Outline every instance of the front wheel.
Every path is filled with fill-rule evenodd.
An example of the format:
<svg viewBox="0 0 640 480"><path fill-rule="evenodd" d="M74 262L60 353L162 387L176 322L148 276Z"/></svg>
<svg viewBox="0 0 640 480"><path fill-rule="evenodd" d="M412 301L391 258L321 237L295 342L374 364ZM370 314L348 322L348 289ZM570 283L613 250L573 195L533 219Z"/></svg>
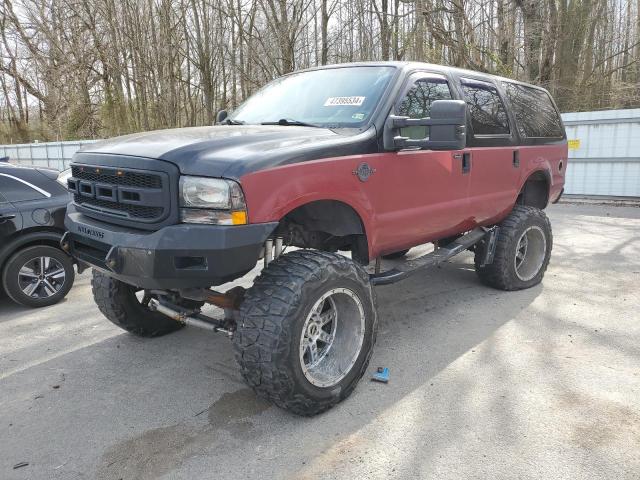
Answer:
<svg viewBox="0 0 640 480"><path fill-rule="evenodd" d="M531 287L541 282L549 262L553 243L551 226L548 218L542 210L533 207L517 205L510 214L499 226L494 259L491 264L481 265L485 256L484 245L479 245L475 252L475 265L477 274L482 282L492 287L504 290L518 290Z"/></svg>
<svg viewBox="0 0 640 480"><path fill-rule="evenodd" d="M143 337L154 337L164 335L175 331L183 327L182 324L164 315L150 310L148 306L150 298L137 288L117 280L94 269L91 283L94 300L102 314L110 321L119 327L135 335Z"/></svg>
<svg viewBox="0 0 640 480"><path fill-rule="evenodd" d="M349 396L366 370L375 341L377 322L374 294L366 272L357 264L342 255L317 251L301 250L280 257L267 267L246 294L240 313L241 317L234 340L234 349L244 378L257 394L298 415L310 416L323 412Z"/></svg>

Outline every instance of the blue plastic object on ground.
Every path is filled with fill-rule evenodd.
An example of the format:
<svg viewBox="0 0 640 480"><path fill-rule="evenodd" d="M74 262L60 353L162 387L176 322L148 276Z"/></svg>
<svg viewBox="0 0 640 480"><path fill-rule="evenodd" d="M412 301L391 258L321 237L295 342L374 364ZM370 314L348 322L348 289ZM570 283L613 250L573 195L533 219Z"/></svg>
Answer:
<svg viewBox="0 0 640 480"><path fill-rule="evenodd" d="M379 367L372 377L371 380L380 382L384 383L388 383L389 379L389 369L386 367Z"/></svg>

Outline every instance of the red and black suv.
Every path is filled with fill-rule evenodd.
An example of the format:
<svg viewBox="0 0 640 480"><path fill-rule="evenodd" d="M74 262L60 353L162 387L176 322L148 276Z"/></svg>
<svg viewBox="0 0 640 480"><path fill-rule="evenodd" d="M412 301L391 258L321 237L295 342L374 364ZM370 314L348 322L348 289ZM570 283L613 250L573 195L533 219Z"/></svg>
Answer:
<svg viewBox="0 0 640 480"><path fill-rule="evenodd" d="M93 294L100 309L109 320L136 335L153 336L171 332L186 324L229 334L245 379L260 395L293 412L307 416L322 412L348 396L365 371L375 339L377 319L373 286L402 280L418 269L441 262L462 251L474 250L477 275L486 285L507 290L525 289L542 281L552 249L551 227L543 209L562 194L567 157L566 135L551 95L542 88L472 71L420 63L383 62L337 65L293 73L269 83L229 115L220 111L217 126L140 133L90 145L75 156L68 185L75 198L67 212L63 248L93 267ZM411 247L433 241L434 251L382 271L380 257L401 257ZM262 258L265 268L249 290L238 287L222 292L212 289L251 271ZM213 318L200 312L205 302L224 308L224 318ZM363 268L375 260L372 274Z"/></svg>

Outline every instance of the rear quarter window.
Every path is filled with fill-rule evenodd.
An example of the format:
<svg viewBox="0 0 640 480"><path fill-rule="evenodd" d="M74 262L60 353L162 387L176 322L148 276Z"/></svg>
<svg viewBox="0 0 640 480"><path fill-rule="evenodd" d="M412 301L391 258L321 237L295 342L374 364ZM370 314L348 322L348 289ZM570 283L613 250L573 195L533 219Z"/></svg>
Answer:
<svg viewBox="0 0 640 480"><path fill-rule="evenodd" d="M522 85L507 82L503 82L504 87L515 117L519 134L523 137L528 138L560 138L564 136L563 128L561 122L560 117L551 100L549 94L542 90Z"/></svg>
<svg viewBox="0 0 640 480"><path fill-rule="evenodd" d="M491 84L478 81L463 79L462 86L465 99L468 106L474 136L481 135L508 135L510 132L509 122L505 106L500 97L496 88Z"/></svg>
<svg viewBox="0 0 640 480"><path fill-rule="evenodd" d="M4 197L10 202L17 202L41 199L46 197L42 193L28 185L5 174L0 174L0 191Z"/></svg>

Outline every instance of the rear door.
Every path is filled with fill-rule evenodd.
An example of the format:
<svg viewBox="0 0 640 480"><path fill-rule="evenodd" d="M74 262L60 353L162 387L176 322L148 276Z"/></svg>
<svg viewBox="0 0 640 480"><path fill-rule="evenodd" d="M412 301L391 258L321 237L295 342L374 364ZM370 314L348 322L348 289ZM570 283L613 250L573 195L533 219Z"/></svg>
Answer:
<svg viewBox="0 0 640 480"><path fill-rule="evenodd" d="M512 127L512 122L499 89L492 83L474 78L462 77L460 81L461 90L468 107L469 117L467 149L471 156L469 196L469 211L473 216L475 223L482 224L490 223L503 215L512 205L517 195L520 173L519 149L517 143L517 138Z"/></svg>
<svg viewBox="0 0 640 480"><path fill-rule="evenodd" d="M468 216L467 201L469 175L463 172L462 152L408 149L385 153L370 160L376 172L362 187L372 204L372 210L376 212L377 222L375 245L384 253L412 246L442 237L465 229L462 225ZM448 78L439 74L418 72L409 76L394 106L392 114L414 118L429 118L432 101L454 98ZM429 136L428 126L404 128L400 134L415 139L423 139Z"/></svg>
<svg viewBox="0 0 640 480"><path fill-rule="evenodd" d="M48 191L18 175L23 172L8 170L2 170L0 174L0 191L5 203L0 205L0 213L4 207L4 222L0 224L0 232L5 235L9 235L21 229L34 225L51 225L51 216L47 209L37 207L41 206L41 201L52 196ZM38 175L37 171L30 171Z"/></svg>

